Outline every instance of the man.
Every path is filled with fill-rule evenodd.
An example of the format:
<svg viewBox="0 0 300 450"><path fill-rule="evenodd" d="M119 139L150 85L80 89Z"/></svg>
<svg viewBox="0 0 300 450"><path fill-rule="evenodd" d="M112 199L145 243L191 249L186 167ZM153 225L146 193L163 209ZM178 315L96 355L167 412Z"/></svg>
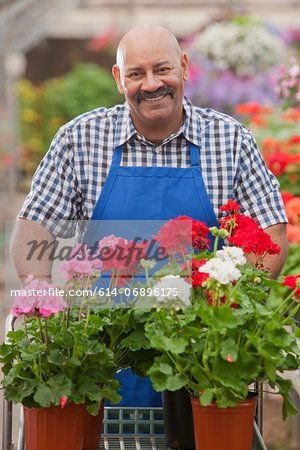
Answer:
<svg viewBox="0 0 300 450"><path fill-rule="evenodd" d="M191 168L190 144L199 149L193 157L200 158L201 186L212 216L220 217L219 206L226 203L228 199L233 199L241 206L241 210L255 219L281 248L281 253L264 260L275 279L278 275L286 258L288 245L285 230L286 219L277 181L267 170L250 132L228 116L213 111L193 107L184 96L184 83L189 77L187 55L182 53L174 35L162 27L145 25L134 28L123 37L117 50L117 63L113 68L113 74L120 92L125 95L126 104L110 109L100 108L78 117L60 129L34 177L31 191L20 213L18 222L12 248L12 252L17 269L22 277L32 272L39 277L50 277L52 261L25 261L28 251L26 243L33 239L51 241L56 234L67 234L58 224L68 220L86 220L91 218L99 196L106 181L113 158L113 149L122 146L120 166L125 167L141 166L145 168ZM136 218L169 219L175 211L169 217L163 202L159 207L158 199L152 198L157 204L154 209L165 208L165 215L143 211ZM124 204L119 201L117 215L107 217L119 219L125 214L120 209L135 210L137 191L130 207L128 198ZM165 199L167 204L174 204L178 196L184 197L185 202L196 202L187 192L183 183L183 190ZM144 205L144 209L153 209L148 200ZM155 180L152 176L152 183L146 187L152 190Z"/></svg>
<svg viewBox="0 0 300 450"><path fill-rule="evenodd" d="M246 213L259 222L281 248L280 254L268 258L265 263L270 269L273 277L277 277L286 258L288 246L285 231L286 218L277 181L267 169L250 132L230 117L211 110L194 107L184 96L184 83L189 77L187 55L181 51L174 35L164 28L156 26L139 26L128 32L120 42L117 53L117 62L113 69L113 74L120 92L125 95L126 103L110 109L100 108L77 117L59 130L33 179L32 188L19 215L19 219L12 248L12 253L18 272L24 277L31 272L37 277L46 278L51 276L51 261L25 261L28 250L26 243L34 239L51 241L55 235L65 236L70 234L66 220L118 220L123 219L148 220L171 219L183 214L204 222L209 226L217 225L222 213L218 208L232 198L240 205L242 213Z"/></svg>

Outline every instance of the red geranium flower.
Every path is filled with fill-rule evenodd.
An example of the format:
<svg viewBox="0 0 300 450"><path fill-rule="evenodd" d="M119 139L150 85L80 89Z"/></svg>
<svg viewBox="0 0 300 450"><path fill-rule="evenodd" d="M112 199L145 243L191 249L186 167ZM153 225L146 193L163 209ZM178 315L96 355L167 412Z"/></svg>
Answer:
<svg viewBox="0 0 300 450"><path fill-rule="evenodd" d="M122 238L119 238L116 245L109 250L109 252L102 255L101 260L103 264L102 268L104 272L107 270L114 270L120 273L125 273L127 274L129 270L131 272L137 268L140 263L141 259L145 258L149 244L149 240L139 243L132 240L128 242Z"/></svg>
<svg viewBox="0 0 300 450"><path fill-rule="evenodd" d="M297 225L289 224L288 222L287 227L287 237L289 242L294 243L300 243L300 227Z"/></svg>
<svg viewBox="0 0 300 450"><path fill-rule="evenodd" d="M276 150L268 155L264 155L268 167L272 172L275 176L279 176L283 174L287 165L293 162L295 162L295 158L291 155L289 153L278 150Z"/></svg>
<svg viewBox="0 0 300 450"><path fill-rule="evenodd" d="M226 212L235 212L235 213L239 211L240 210L240 206L235 202L232 200L228 200L227 204L220 207L220 210Z"/></svg>
<svg viewBox="0 0 300 450"><path fill-rule="evenodd" d="M289 200L285 205L285 207L286 213L290 223L295 224L299 223L300 219L300 197L294 197Z"/></svg>
<svg viewBox="0 0 300 450"><path fill-rule="evenodd" d="M209 244L209 240L207 237L209 230L205 223L194 220L187 216L180 216L176 218L169 220L159 231L157 236L153 236L155 240L160 242L161 247L164 247L171 255L177 251L180 254L187 253L187 248L193 245L197 249L203 249L210 248Z"/></svg>
<svg viewBox="0 0 300 450"><path fill-rule="evenodd" d="M263 107L260 103L256 102L249 102L247 103L242 103L237 105L235 109L238 114L246 114L253 115L270 112L270 109L268 108Z"/></svg>
<svg viewBox="0 0 300 450"><path fill-rule="evenodd" d="M251 117L250 122L253 125L259 126L263 126L267 125L267 122L265 118L258 114L256 114Z"/></svg>
<svg viewBox="0 0 300 450"><path fill-rule="evenodd" d="M220 220L222 230L223 229L227 229L225 230L230 231L230 229L232 229L234 234L240 230L242 229L245 233L250 233L255 229L259 227L259 226L255 220L247 216L238 213L224 218Z"/></svg>
<svg viewBox="0 0 300 450"><path fill-rule="evenodd" d="M297 288L295 295L296 294L299 298L300 296L300 289L299 287L298 289L296 284L298 279L300 280L300 275L293 276L291 275L286 277L285 277L283 282L282 284L287 286L291 289L293 290Z"/></svg>
<svg viewBox="0 0 300 450"><path fill-rule="evenodd" d="M192 220L192 244L194 248L199 250L202 249L210 249L210 242L207 236L209 229L206 225L206 224L199 221Z"/></svg>
<svg viewBox="0 0 300 450"><path fill-rule="evenodd" d="M187 253L187 249L192 243L192 227L191 218L186 216L179 216L178 218L169 220L159 231L157 236L153 236L154 240L160 242L160 246L164 248L167 253L174 254L177 250L180 254Z"/></svg>
<svg viewBox="0 0 300 450"><path fill-rule="evenodd" d="M268 253L269 255L279 254L280 250L280 247L272 241L271 237L265 232L260 228L258 227L251 230L241 228L230 237L228 239L232 244L237 246L242 247L245 253L253 253L256 255L264 255Z"/></svg>

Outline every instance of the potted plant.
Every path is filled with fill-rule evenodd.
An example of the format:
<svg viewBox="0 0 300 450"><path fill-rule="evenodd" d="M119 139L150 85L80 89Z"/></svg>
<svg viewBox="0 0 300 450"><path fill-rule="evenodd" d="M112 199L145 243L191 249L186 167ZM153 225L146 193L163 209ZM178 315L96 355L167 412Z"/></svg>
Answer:
<svg viewBox="0 0 300 450"><path fill-rule="evenodd" d="M273 392L283 398L282 408L283 418L298 413L288 396L292 388L292 382L281 377L280 373L287 370L296 370L299 366L299 350L296 340L300 333L293 318L299 308L300 275L286 277L282 284L289 290L286 296L276 308L268 303L269 291L282 283L269 278L270 273L263 265L264 255L277 253L281 250L261 228L251 219L240 214L238 205L230 200L222 209L229 214L221 222L221 228L207 228L202 224L185 217L180 217L165 224L158 234L157 240L169 250L170 262L148 279L146 289L152 289L149 297L139 295L136 304L136 315L142 317L151 310L145 324L145 338L149 341L147 345L159 352L148 371L155 389L159 391L175 391L185 388L191 396L193 411L196 449L214 448L251 449L252 442L255 400L250 398L253 382L268 382ZM207 251L209 230L215 237L213 252ZM256 265L246 261L248 253L256 256ZM218 251L218 240L224 238L227 243ZM250 407L250 417L244 422L244 410ZM192 240L194 248L188 248ZM212 422L208 418L212 412ZM200 411L203 416L198 418Z"/></svg>
<svg viewBox="0 0 300 450"><path fill-rule="evenodd" d="M2 370L5 376L3 382L5 400L23 404L24 409L26 450L54 450L82 449L91 450L99 445L104 399L108 399L113 405L122 399L117 392L120 384L113 376L126 362L126 348L119 345L120 340L132 330L132 311L115 305L111 299L105 296L99 297L88 296L88 290L101 274L101 262L96 258L90 258L89 253L80 252L81 244L73 250L73 256L61 264L60 268L66 279L65 286L61 288L45 281L36 280L29 276L24 287L16 297L12 310L13 316L23 316L23 323L17 330L9 332L7 336L8 342L0 346L0 360L3 364ZM94 432L88 426L91 421Z"/></svg>

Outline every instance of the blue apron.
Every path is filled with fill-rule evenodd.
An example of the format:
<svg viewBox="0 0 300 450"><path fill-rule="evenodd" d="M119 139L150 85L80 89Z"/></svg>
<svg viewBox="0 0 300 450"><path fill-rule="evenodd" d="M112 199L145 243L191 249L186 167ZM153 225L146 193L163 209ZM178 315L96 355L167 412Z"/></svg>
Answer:
<svg viewBox="0 0 300 450"><path fill-rule="evenodd" d="M163 223L180 215L184 215L203 222L210 227L219 225L205 187L200 167L199 148L190 142L191 168L157 167L126 167L120 166L122 155L122 146L115 147L111 167L94 210L86 234L90 237L97 238L97 233L102 234L104 229L100 230L101 223L92 221L127 220L162 220ZM124 399L116 406L139 407L146 407L161 406L161 394L153 390L150 378L141 378L132 374L131 369L120 371L115 377L122 383L120 393Z"/></svg>

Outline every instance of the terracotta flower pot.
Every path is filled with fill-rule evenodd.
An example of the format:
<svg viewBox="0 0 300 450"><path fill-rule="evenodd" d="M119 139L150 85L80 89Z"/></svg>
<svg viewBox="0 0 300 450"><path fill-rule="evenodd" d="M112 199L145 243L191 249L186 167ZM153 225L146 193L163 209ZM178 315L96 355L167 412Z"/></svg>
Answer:
<svg viewBox="0 0 300 450"><path fill-rule="evenodd" d="M102 425L104 409L104 399L103 399L100 407L98 415L96 416L91 415L86 409L84 416L84 433L83 446L83 450L93 450L97 448L100 444Z"/></svg>
<svg viewBox="0 0 300 450"><path fill-rule="evenodd" d="M86 409L86 405L77 405L74 403L68 403L63 409L59 406L53 406L46 408L37 409L24 407L24 425L26 450L82 450L84 426L84 417Z"/></svg>
<svg viewBox="0 0 300 450"><path fill-rule="evenodd" d="M196 450L218 449L219 450L252 450L252 445L255 409L256 403L256 397L245 400L234 407L220 408L215 401L205 407L201 405L198 398L191 398L193 414Z"/></svg>

